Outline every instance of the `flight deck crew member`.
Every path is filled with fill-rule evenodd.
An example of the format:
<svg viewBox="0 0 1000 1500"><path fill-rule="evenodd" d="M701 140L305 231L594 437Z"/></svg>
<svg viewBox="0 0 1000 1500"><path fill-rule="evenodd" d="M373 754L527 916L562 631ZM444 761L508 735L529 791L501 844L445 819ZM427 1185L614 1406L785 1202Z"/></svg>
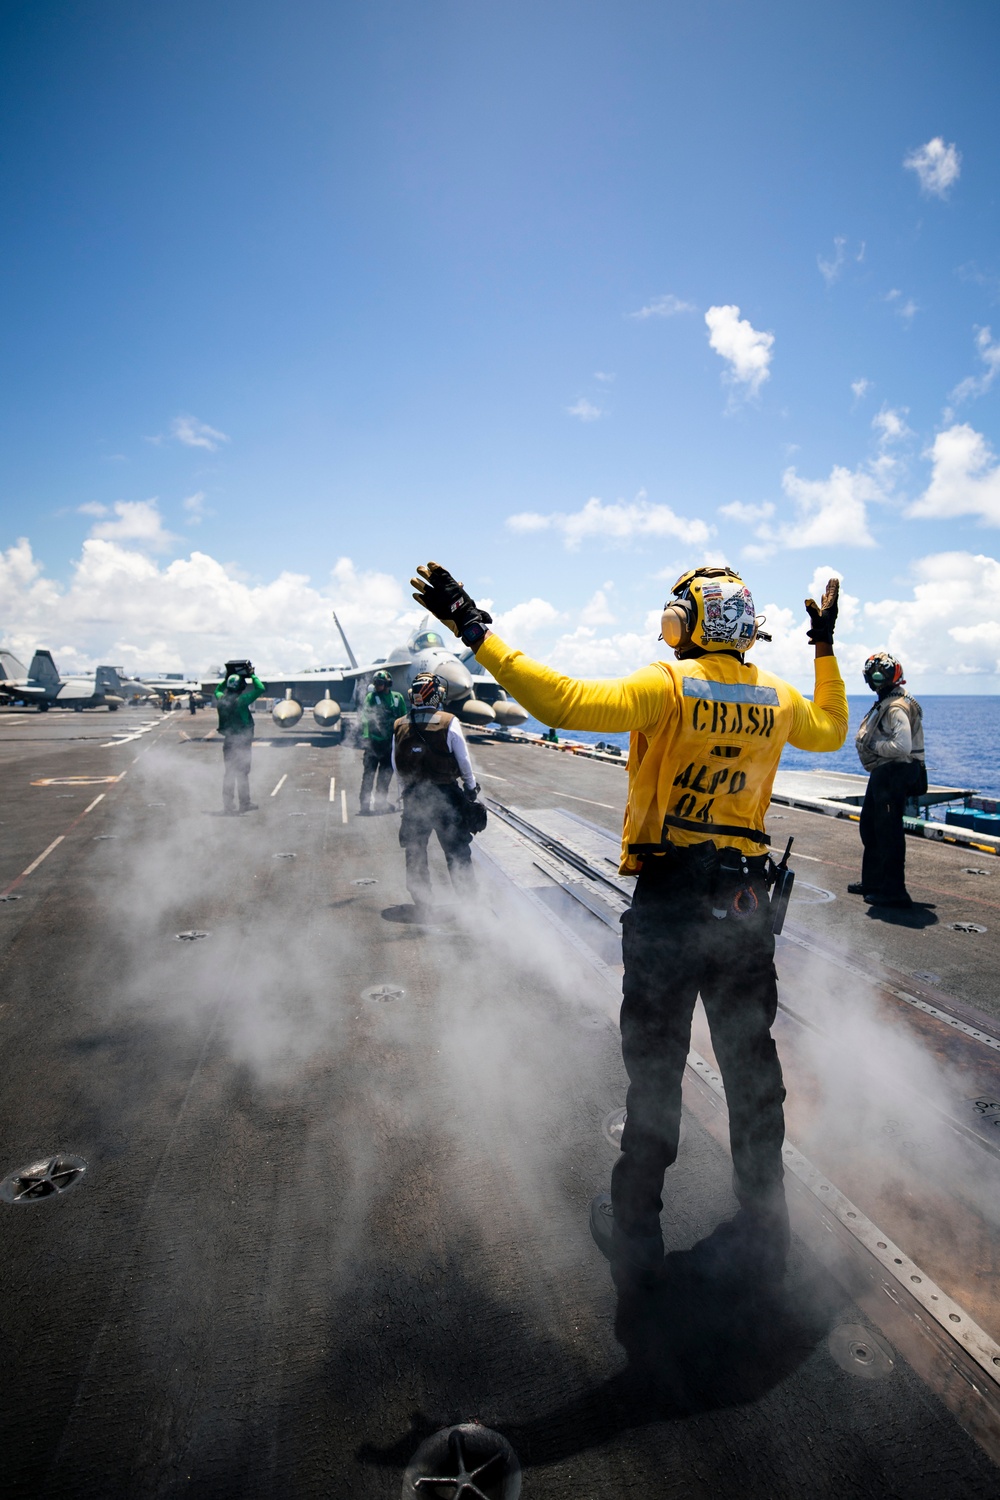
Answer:
<svg viewBox="0 0 1000 1500"><path fill-rule="evenodd" d="M251 803L249 782L254 726L250 705L265 692L265 686L251 669L246 672L233 672L219 684L214 695L218 713L218 729L223 738L224 769L223 790L223 811L228 814L243 813L256 810L256 804Z"/></svg>
<svg viewBox="0 0 1000 1500"><path fill-rule="evenodd" d="M620 871L638 876L631 908L623 917L622 1049L630 1083L620 1157L612 1174L610 1235L603 1194L591 1203L591 1229L608 1256L617 1286L654 1279L664 1265L660 1220L664 1172L676 1159L681 1111L681 1089L695 1000L701 994L726 1090L735 1187L740 1209L723 1239L749 1272L781 1276L789 1243L781 1151L784 1133L782 1072L770 1031L778 1000L765 872L767 841L763 822L784 743L813 751L834 751L844 743L848 719L846 695L832 647L840 585L831 579L820 606L806 600L815 652L815 699L807 700L785 681L744 661L760 632L750 591L730 568L695 568L678 579L662 615L662 636L677 660L656 662L622 679L584 681L563 676L514 650L486 628L490 621L444 568L429 562L413 581L418 602L453 629L500 684L542 722L569 729L632 733Z"/></svg>
<svg viewBox="0 0 1000 1500"><path fill-rule="evenodd" d="M440 710L448 688L443 678L432 673L417 673L409 690L410 712L395 723L392 747L392 765L399 778L402 791L402 813L399 840L405 852L407 886L419 916L432 905L427 846L431 832L435 832L444 854L453 886L459 894L467 893L472 884L471 842L466 807L477 799L478 789L461 726L454 716Z"/></svg>
<svg viewBox="0 0 1000 1500"><path fill-rule="evenodd" d="M378 670L373 676L370 689L365 697L361 712L361 736L364 741L363 770L360 792L360 815L367 815L372 811L378 813L389 811L388 795L393 774L392 759L393 727L396 721L406 714L406 703L401 694L393 691L391 676L387 670ZM373 783L375 791L375 807L371 807Z"/></svg>
<svg viewBox="0 0 1000 1500"><path fill-rule="evenodd" d="M868 658L862 671L867 684L877 695L877 700L863 720L855 739L858 755L869 779L860 818L860 835L864 847L861 880L848 886L849 893L860 894L871 905L905 908L913 905L905 885L905 836L903 818L907 801L927 791L921 706L904 689L903 666L888 651L880 650Z"/></svg>

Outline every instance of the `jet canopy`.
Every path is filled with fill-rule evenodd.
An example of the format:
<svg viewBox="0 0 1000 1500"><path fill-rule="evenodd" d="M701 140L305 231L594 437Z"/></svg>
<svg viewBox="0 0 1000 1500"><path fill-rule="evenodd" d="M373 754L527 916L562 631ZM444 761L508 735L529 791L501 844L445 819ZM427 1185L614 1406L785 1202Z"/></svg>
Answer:
<svg viewBox="0 0 1000 1500"><path fill-rule="evenodd" d="M416 632L410 641L410 649L415 652L433 648L444 648L446 644L445 639L439 631L429 629Z"/></svg>

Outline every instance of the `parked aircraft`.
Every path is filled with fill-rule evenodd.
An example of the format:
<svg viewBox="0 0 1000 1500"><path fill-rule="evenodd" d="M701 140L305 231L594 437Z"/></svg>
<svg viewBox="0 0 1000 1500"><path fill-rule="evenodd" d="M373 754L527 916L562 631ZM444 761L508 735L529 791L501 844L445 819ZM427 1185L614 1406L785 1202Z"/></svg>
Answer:
<svg viewBox="0 0 1000 1500"><path fill-rule="evenodd" d="M98 666L93 676L79 675L63 679L56 668L50 651L39 648L35 653L26 674L23 665L9 653L1 653L4 676L0 683L0 694L6 702L19 701L36 707L40 713L52 707L70 708L78 712L90 707L105 707L115 712L125 700L118 669L111 666Z"/></svg>
<svg viewBox="0 0 1000 1500"><path fill-rule="evenodd" d="M447 709L469 727L516 727L527 719L527 712L504 692L488 673L480 671L474 677L466 660L446 643L445 632L426 617L404 645L366 665L359 665L335 613L334 618L350 664L312 669L290 676L269 676L266 683L269 696L277 699L271 714L277 726L292 728L300 722L305 708L312 708L314 718L319 728L343 730L342 711L360 706L375 670L388 670L395 690L404 694L417 673L431 671L442 677L448 686ZM205 691L214 691L215 684L204 684Z"/></svg>

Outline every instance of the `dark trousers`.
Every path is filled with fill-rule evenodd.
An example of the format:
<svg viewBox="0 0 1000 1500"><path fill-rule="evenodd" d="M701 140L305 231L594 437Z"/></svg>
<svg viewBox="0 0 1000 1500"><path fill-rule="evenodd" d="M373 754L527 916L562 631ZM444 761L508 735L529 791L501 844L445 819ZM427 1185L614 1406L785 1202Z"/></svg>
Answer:
<svg viewBox="0 0 1000 1500"><path fill-rule="evenodd" d="M737 1195L743 1208L779 1209L783 1202L781 1149L784 1135L782 1072L770 1030L776 1014L777 992L766 888L762 877L753 876L751 884L759 906L742 919L730 911L723 921L712 916L712 908L728 904L734 885L718 882L713 896L707 882L681 860L671 869L641 872L630 910L622 916L624 975L621 1023L623 1058L630 1082L620 1156L611 1177L615 1225L628 1235L649 1235L658 1232L664 1171L676 1160L681 1112L682 1077L689 1050L692 1012L700 991L726 1091Z"/></svg>
<svg viewBox="0 0 1000 1500"><path fill-rule="evenodd" d="M391 756L392 746L391 741L377 742L366 740L364 745L363 760L363 770L360 793L360 804L362 811L368 811L374 784L377 805L386 803L393 774Z"/></svg>
<svg viewBox="0 0 1000 1500"><path fill-rule="evenodd" d="M466 825L466 799L456 783L440 785L429 782L420 782L403 788L403 809L398 839L405 852L407 887L416 905L430 903L431 890L427 850L430 833L435 832L445 856L453 886L460 892L471 887L472 875L470 847L472 836Z"/></svg>
<svg viewBox="0 0 1000 1500"><path fill-rule="evenodd" d="M927 788L922 766L915 762L888 761L871 771L860 816L860 836L863 844L862 883L864 894L877 894L897 898L905 896L905 838L903 818L907 800Z"/></svg>
<svg viewBox="0 0 1000 1500"><path fill-rule="evenodd" d="M251 804L249 781L251 763L253 735L244 733L229 733L224 735L223 744L224 767L223 790L223 803L225 811L235 811L237 796L240 810L246 810Z"/></svg>

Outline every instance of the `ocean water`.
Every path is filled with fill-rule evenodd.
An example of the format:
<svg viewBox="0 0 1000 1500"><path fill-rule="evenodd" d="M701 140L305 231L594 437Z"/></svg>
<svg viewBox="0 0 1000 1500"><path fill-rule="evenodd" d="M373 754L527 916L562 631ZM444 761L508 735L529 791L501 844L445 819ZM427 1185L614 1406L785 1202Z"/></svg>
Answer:
<svg viewBox="0 0 1000 1500"><path fill-rule="evenodd" d="M990 696L921 696L928 775L932 783L974 790L985 796L1000 797L1000 695ZM821 754L804 752L787 745L783 753L781 766L796 770L827 769L859 774L863 773L854 746L854 734L873 700L872 696L849 697L849 731L844 747L838 752ZM627 751L629 735L567 731L559 737L591 743L613 743ZM546 727L529 718L524 727L535 732L544 732Z"/></svg>

